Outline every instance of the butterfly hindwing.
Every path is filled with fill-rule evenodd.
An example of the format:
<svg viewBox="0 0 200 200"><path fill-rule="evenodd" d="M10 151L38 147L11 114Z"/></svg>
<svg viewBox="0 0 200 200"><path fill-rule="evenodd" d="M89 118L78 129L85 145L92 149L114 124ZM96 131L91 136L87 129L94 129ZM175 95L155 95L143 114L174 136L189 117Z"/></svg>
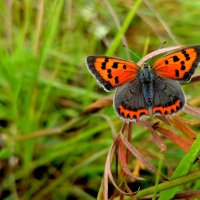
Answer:
<svg viewBox="0 0 200 200"><path fill-rule="evenodd" d="M153 65L153 67L155 71L159 76L173 79L185 82L189 81L191 78L200 61L200 45L196 45L196 46L187 47L180 50L176 52L170 54L157 60Z"/></svg>
<svg viewBox="0 0 200 200"><path fill-rule="evenodd" d="M129 81L134 79L138 73L139 69L139 67L134 63L133 62L117 58L104 56L90 56L86 58L86 63L90 72L97 80L100 84L105 90L110 91L119 86Z"/></svg>
<svg viewBox="0 0 200 200"><path fill-rule="evenodd" d="M137 79L133 80L135 81L131 81L120 86L116 89L114 99L114 106L116 113L122 118L131 121L137 121L142 116L148 116L149 114L148 107L143 96L142 92L142 86L141 82Z"/></svg>
<svg viewBox="0 0 200 200"><path fill-rule="evenodd" d="M154 95L152 109L152 113L155 115L161 115L165 116L167 115L171 115L179 111L183 108L185 103L185 99L184 94L180 85L176 80L170 80L172 79L158 77L158 78L154 80Z"/></svg>

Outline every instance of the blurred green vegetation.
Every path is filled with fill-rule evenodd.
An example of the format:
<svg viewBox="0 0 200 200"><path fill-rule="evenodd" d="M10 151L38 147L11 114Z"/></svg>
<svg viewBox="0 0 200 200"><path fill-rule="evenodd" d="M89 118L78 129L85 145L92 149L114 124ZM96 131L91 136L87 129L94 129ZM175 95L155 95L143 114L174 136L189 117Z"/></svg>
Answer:
<svg viewBox="0 0 200 200"><path fill-rule="evenodd" d="M119 31L115 22L123 23L136 1L132 0L101 1L97 0L88 1L82 0L54 0L48 1L42 0L32 1L28 0L20 1L5 0L0 3L0 15L1 19L0 32L0 167L0 199L86 199L91 200L96 198L103 174L105 161L108 150L113 141L112 131L119 132L122 122L114 113L112 106L107 107L94 114L83 115L79 114L86 109L91 103L102 98L108 94L99 87L94 79L89 73L85 65L85 57L89 55L105 55ZM145 47L148 52L158 49L164 41L167 41L167 46L200 44L199 30L200 24L200 1L196 0L175 1L169 0L143 0L125 33L129 48L142 58ZM133 144L147 156L155 166L158 166L158 157L164 156L163 170L170 176L185 153L166 139L167 150L164 154L159 152L158 147L152 142L152 136L143 128L136 126L133 132ZM151 187L155 181L155 175L143 169L140 175L147 179L136 184L134 189ZM196 83L189 86L183 86L189 101L198 96L200 86ZM127 59L127 53L120 43L112 55ZM182 189L200 189L200 180L192 184L188 184ZM138 61L135 57L131 56L133 60ZM115 11L115 18L111 12ZM112 9L108 8L108 2Z"/></svg>

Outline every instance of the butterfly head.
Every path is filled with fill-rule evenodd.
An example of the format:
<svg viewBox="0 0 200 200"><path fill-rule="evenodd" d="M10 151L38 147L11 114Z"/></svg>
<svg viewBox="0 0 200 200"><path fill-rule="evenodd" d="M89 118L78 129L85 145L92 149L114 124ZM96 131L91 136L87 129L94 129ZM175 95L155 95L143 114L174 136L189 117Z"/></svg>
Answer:
<svg viewBox="0 0 200 200"><path fill-rule="evenodd" d="M144 63L143 68L150 68L150 65L148 63Z"/></svg>

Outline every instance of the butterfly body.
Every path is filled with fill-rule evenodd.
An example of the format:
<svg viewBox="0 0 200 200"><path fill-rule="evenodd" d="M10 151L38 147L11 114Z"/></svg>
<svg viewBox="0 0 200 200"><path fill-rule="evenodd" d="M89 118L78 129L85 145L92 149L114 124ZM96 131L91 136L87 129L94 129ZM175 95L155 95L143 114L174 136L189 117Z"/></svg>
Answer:
<svg viewBox="0 0 200 200"><path fill-rule="evenodd" d="M151 66L145 62L143 66L139 66L133 62L117 58L104 56L90 56L86 58L86 62L88 69L102 87L107 91L115 90L114 100L113 103L116 113L123 119L130 121L138 121L142 116L160 115L165 116L172 115L184 108L185 102L185 97L179 82L188 82L195 71L200 61L200 45L195 45L197 46L186 47L159 59Z"/></svg>
<svg viewBox="0 0 200 200"><path fill-rule="evenodd" d="M156 77L156 75L152 69L149 65L145 63L143 68L140 71L137 78L138 78L141 83L142 87L142 92L145 99L146 103L148 106L152 106L153 100L154 86L153 88L154 80Z"/></svg>

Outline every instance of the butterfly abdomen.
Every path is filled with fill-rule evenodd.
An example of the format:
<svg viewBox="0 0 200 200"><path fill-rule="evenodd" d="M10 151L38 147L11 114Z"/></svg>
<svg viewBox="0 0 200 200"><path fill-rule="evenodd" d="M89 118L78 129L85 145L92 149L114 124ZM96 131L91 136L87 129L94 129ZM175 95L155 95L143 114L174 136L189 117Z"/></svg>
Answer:
<svg viewBox="0 0 200 200"><path fill-rule="evenodd" d="M153 90L153 83L151 82L147 83L144 83L142 86L142 91L146 104L150 107L152 106L153 100L154 91Z"/></svg>

